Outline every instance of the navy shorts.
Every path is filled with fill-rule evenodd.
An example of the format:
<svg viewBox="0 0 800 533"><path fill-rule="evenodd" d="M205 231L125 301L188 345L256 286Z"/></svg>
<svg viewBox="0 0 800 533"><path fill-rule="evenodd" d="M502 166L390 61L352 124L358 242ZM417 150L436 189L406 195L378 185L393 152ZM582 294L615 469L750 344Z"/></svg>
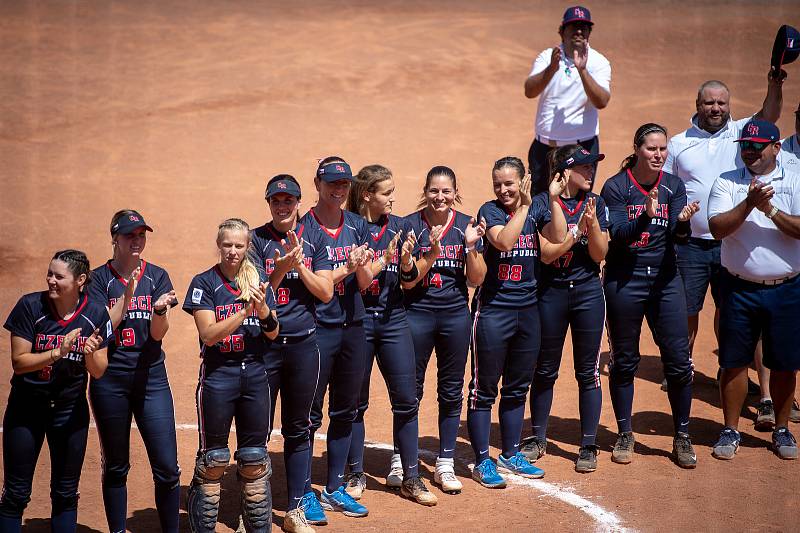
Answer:
<svg viewBox="0 0 800 533"><path fill-rule="evenodd" d="M690 238L687 244L676 245L677 262L683 281L687 305L687 315L697 315L702 310L707 290L711 286L711 294L716 306L719 307L720 299L720 291L721 261L720 257L721 241L708 239Z"/></svg>
<svg viewBox="0 0 800 533"><path fill-rule="evenodd" d="M796 337L800 314L800 275L779 285L765 285L742 280L723 270L721 289L720 342L719 363L721 368L739 368L748 366L753 360L756 343L762 337L763 364L769 369L779 371L791 371L800 370L800 344Z"/></svg>

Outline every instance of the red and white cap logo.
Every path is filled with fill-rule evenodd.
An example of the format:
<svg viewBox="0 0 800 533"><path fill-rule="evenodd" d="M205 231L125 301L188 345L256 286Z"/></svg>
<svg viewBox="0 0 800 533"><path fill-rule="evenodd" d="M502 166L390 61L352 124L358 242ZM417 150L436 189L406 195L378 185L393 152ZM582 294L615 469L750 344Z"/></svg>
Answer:
<svg viewBox="0 0 800 533"><path fill-rule="evenodd" d="M132 222L139 222L139 218L137 216L133 215L129 215L129 220Z"/></svg>
<svg viewBox="0 0 800 533"><path fill-rule="evenodd" d="M754 136L758 135L759 129L759 127L755 124L749 124L747 128L747 131L750 136Z"/></svg>
<svg viewBox="0 0 800 533"><path fill-rule="evenodd" d="M585 14L582 9L576 7L575 9L574 7L574 15L577 17L581 18L585 18Z"/></svg>
<svg viewBox="0 0 800 533"><path fill-rule="evenodd" d="M340 165L336 165L335 169L339 172L343 172L345 171L344 167Z"/></svg>
<svg viewBox="0 0 800 533"><path fill-rule="evenodd" d="M281 189L286 189L287 187L287 185L283 182L278 182L277 185L278 188Z"/></svg>

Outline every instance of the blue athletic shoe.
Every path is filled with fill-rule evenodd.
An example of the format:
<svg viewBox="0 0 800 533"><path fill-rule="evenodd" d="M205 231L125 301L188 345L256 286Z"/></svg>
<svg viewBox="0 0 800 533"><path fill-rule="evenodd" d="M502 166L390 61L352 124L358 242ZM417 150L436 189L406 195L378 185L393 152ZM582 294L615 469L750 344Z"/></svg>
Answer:
<svg viewBox="0 0 800 533"><path fill-rule="evenodd" d="M473 479L485 487L490 488L505 488L506 484L505 479L499 474L493 461L487 458L478 465L474 467L472 474Z"/></svg>
<svg viewBox="0 0 800 533"><path fill-rule="evenodd" d="M741 437L738 431L729 427L724 427L712 449L712 456L718 459L725 460L729 460L733 459L739 447L741 441Z"/></svg>
<svg viewBox="0 0 800 533"><path fill-rule="evenodd" d="M341 486L332 493L328 493L326 489L321 492L320 501L322 508L326 510L342 512L345 516L354 517L363 517L368 515L368 509L359 503L354 499L345 491L344 486Z"/></svg>
<svg viewBox="0 0 800 533"><path fill-rule="evenodd" d="M531 464L520 451L518 452L510 458L506 458L501 454L498 460L498 469L501 471L506 472L528 478L540 478L544 477L545 471Z"/></svg>
<svg viewBox="0 0 800 533"><path fill-rule="evenodd" d="M305 493L301 500L300 505L303 510L307 523L314 525L325 525L328 523L327 518L319 501L313 491Z"/></svg>

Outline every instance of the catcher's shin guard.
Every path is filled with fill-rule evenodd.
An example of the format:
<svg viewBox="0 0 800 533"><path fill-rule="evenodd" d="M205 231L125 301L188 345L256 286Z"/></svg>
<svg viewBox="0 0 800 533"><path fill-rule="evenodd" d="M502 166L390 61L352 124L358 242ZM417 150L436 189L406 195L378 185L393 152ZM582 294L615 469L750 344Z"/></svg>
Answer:
<svg viewBox="0 0 800 533"><path fill-rule="evenodd" d="M212 449L197 457L193 479L189 488L187 506L189 522L192 533L214 533L216 526L219 506L221 487L221 479L230 460L230 449Z"/></svg>
<svg viewBox="0 0 800 533"><path fill-rule="evenodd" d="M272 509L272 497L269 479L272 473L270 460L265 447L247 447L237 450L236 455L241 492L241 511L246 533L267 533L271 531Z"/></svg>

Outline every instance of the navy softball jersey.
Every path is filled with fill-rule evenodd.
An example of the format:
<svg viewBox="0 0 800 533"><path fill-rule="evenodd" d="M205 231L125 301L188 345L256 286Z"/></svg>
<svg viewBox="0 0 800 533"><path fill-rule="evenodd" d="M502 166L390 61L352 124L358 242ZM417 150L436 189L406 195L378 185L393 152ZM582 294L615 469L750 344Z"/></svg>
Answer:
<svg viewBox="0 0 800 533"><path fill-rule="evenodd" d="M655 267L671 265L676 261L674 244L676 231L688 235L690 231L689 222L679 223L678 216L687 203L685 186L682 180L676 176L662 171L656 181L651 187L645 188L636 181L630 170L624 170L608 179L604 185L601 194L608 208L611 236L606 262L606 268L628 270L635 267L648 266ZM654 218L649 217L645 208L648 193L655 186L659 191L658 205Z"/></svg>
<svg viewBox="0 0 800 533"><path fill-rule="evenodd" d="M292 269L284 277L275 293L276 309L281 326L280 337L296 337L307 336L316 329L315 315L315 308L319 304L300 278L296 270ZM274 268L274 254L277 249L282 256L284 251L280 241L286 239L286 234L276 230L270 222L253 231L251 237L257 265L264 270L268 279ZM298 238L302 243L305 267L311 271L332 270L333 264L328 255L328 251L319 231L306 231L306 226L300 222L294 230Z"/></svg>
<svg viewBox="0 0 800 533"><path fill-rule="evenodd" d="M337 230L333 232L329 231L317 218L312 209L300 219L300 224L306 227L306 232L319 234L334 269L346 264L351 246L359 246L366 243L369 237L369 232L365 220L357 214L343 210L340 223ZM359 291L358 284L355 274L351 274L345 279L334 285L334 296L328 303L317 303L317 322L321 324L331 324L336 325L364 320L365 312L364 303Z"/></svg>
<svg viewBox="0 0 800 533"><path fill-rule="evenodd" d="M219 267L216 265L206 271L195 276L189 286L183 305L183 310L192 315L195 310L209 310L214 312L217 323L239 312L249 304L238 299L240 292L235 281L226 279ZM206 363L223 363L230 360L261 360L270 341L261 333L260 322L255 309L252 312L233 333L211 346L207 346L200 340L201 356ZM267 289L266 302L270 309L276 308L272 289Z"/></svg>
<svg viewBox="0 0 800 533"><path fill-rule="evenodd" d="M387 312L387 310L403 312L403 293L400 287L399 275L401 247L410 229L403 218L391 214L380 218L377 222L367 222L369 237L368 244L374 255L375 262L384 255L391 241L396 235L400 234L395 254L379 274L375 276L370 286L361 292L366 311L371 314Z"/></svg>
<svg viewBox="0 0 800 533"><path fill-rule="evenodd" d="M115 332L114 342L110 343L108 353L108 370L128 370L161 364L165 360L161 341L151 338L149 332L153 305L159 297L174 289L166 270L142 260L140 273L136 290L122 321ZM88 296L91 300L109 308L113 307L117 301L123 297L128 281L120 276L109 262L92 271L92 282L89 286Z"/></svg>
<svg viewBox="0 0 800 533"><path fill-rule="evenodd" d="M31 342L33 354L60 347L66 335L74 329L81 328L81 332L69 353L52 364L34 372L13 375L11 381L13 387L47 391L54 396L62 399L78 397L84 394L87 378L83 351L85 343L95 330L104 338L100 348L106 347L113 333L107 309L103 306L91 301L86 294L82 294L74 314L67 320L59 320L46 291L24 295L17 303L6 320L4 327L15 335Z"/></svg>
<svg viewBox="0 0 800 533"><path fill-rule="evenodd" d="M637 182L630 170L625 170L608 179L601 193L610 213L610 241L603 281L607 305L607 320L611 352L609 375L611 398L620 432L630 432L634 389L634 378L640 359L639 344L642 322L646 318L660 351L676 433L687 431L691 406L692 366L688 345L687 310L683 284L677 269L675 243L690 235L690 222L678 222L678 216L687 203L684 183L677 177L662 171L654 184L646 187ZM658 206L655 218L648 216L645 209L647 193L655 187L658 191Z"/></svg>
<svg viewBox="0 0 800 533"><path fill-rule="evenodd" d="M547 192L533 197L526 220L517 242L512 250L507 252L498 250L488 241L483 255L488 269L483 285L479 289L477 298L481 305L490 305L505 308L516 308L530 305L536 302L537 279L540 267L539 252L540 247L538 233L551 219ZM479 210L477 220L485 219L487 230L495 226L505 226L514 214L507 212L497 199L485 203Z"/></svg>
<svg viewBox="0 0 800 533"><path fill-rule="evenodd" d="M415 286L405 292L405 306L416 310L441 311L463 308L468 302L466 272L465 237L464 233L471 220L469 216L454 210L448 225L444 228L440 238L441 252L425 277ZM425 217L423 209L405 217L406 224L416 233L417 243L413 254L418 257L430 251L430 234L431 226ZM482 240L476 246L479 253L483 251Z"/></svg>
<svg viewBox="0 0 800 533"><path fill-rule="evenodd" d="M592 259L589 253L587 236L583 235L581 239L573 245L571 249L550 264L542 264L541 277L542 284L554 282L579 282L598 277L600 270L599 264ZM576 227L585 208L585 203L588 198L595 198L595 209L596 217L602 231L607 231L609 226L608 213L604 200L598 195L590 192L573 198L558 198L569 230Z"/></svg>

